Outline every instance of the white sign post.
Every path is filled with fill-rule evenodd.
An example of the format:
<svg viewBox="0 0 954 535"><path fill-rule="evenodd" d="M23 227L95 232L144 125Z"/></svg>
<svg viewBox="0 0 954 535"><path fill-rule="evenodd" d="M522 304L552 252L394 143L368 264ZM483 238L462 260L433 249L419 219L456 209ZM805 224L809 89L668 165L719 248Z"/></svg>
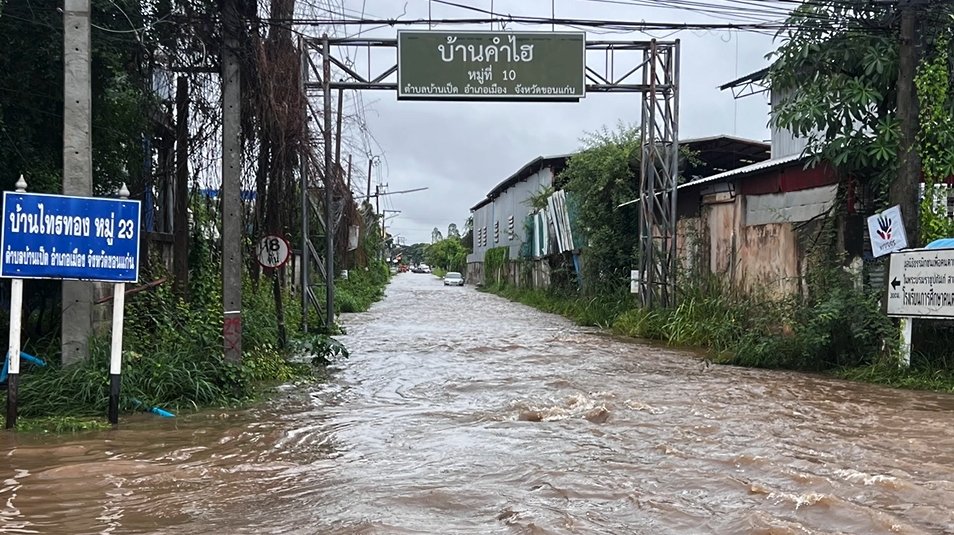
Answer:
<svg viewBox="0 0 954 535"><path fill-rule="evenodd" d="M128 189L123 185L119 199L111 199L27 193L25 181L21 175L14 192L3 191L3 216L0 220L3 230L0 236L0 277L11 278L11 300L7 416L6 427L15 427L17 415L17 387L20 364L23 278L115 282L114 309L110 370L109 421L115 425L118 420L123 314L125 283L138 281L140 202L128 199Z"/></svg>
<svg viewBox="0 0 954 535"><path fill-rule="evenodd" d="M111 343L110 378L110 389L108 413L109 422L114 425L118 424L121 377L122 349L124 317L125 283L117 281L114 285ZM128 199L130 192L124 183L119 192L119 199Z"/></svg>
<svg viewBox="0 0 954 535"><path fill-rule="evenodd" d="M18 408L18 380L20 364L22 310L23 279L14 277L11 281L9 334L8 352L6 356L9 360L9 367L7 381L7 395L5 429L14 429L16 424ZM16 192L26 193L27 184L21 174L16 184Z"/></svg>
<svg viewBox="0 0 954 535"><path fill-rule="evenodd" d="M954 319L954 249L921 249L891 254L890 262L887 310L889 316L902 318L902 359L906 365L910 365L911 335L911 326L913 318L944 319Z"/></svg>
<svg viewBox="0 0 954 535"><path fill-rule="evenodd" d="M872 248L872 253L875 258L907 248L908 244L899 204L878 214L870 216L867 220L868 230Z"/></svg>

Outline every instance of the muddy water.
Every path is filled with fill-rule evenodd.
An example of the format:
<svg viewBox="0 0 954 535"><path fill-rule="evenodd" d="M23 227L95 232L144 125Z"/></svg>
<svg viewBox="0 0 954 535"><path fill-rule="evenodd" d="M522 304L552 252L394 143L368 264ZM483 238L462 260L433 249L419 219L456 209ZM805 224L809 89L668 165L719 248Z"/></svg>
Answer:
<svg viewBox="0 0 954 535"><path fill-rule="evenodd" d="M67 534L96 533L436 533L619 533L858 533L954 533L954 396L899 391L808 376L716 366L707 369L685 352L619 340L468 288L445 288L431 275L402 274L390 285L387 298L369 313L345 318L353 356L335 369L332 382L317 389L289 389L267 406L241 412L210 412L176 419L126 418L120 430L59 438L0 435L0 532Z"/></svg>

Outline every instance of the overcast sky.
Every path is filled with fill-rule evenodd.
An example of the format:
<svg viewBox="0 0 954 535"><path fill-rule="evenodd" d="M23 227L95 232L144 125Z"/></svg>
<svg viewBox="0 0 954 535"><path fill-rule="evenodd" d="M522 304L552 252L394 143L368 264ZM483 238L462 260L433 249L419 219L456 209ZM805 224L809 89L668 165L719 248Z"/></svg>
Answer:
<svg viewBox="0 0 954 535"><path fill-rule="evenodd" d="M347 97L347 113L354 116L358 109L372 140L366 141L381 161L372 174L374 183L387 184L386 192L426 187L427 191L382 196L381 209L401 211L388 219L388 231L410 243L429 242L435 225L445 233L449 222L462 227L470 214L469 208L484 198L489 190L537 156L568 153L578 150L586 133L614 127L620 122L639 124L639 94L590 94L578 103L429 102L397 101L396 94L389 91L367 91ZM654 37L681 40L680 139L726 134L758 140L768 139L768 106L764 94L735 100L729 91L720 91L717 86L768 65L764 56L774 48L769 35L721 30L709 31L655 32ZM752 22L737 15L740 6L751 5L737 0L704 0L700 2L655 2L651 0L554 0L556 17L658 22L699 22L703 23ZM364 11L366 18L427 18L430 7L432 18L484 18L478 13L422 0L344 0L345 14L356 19ZM493 0L494 13L546 17L551 15L551 0ZM344 150L354 153L356 191L368 170L367 149L354 145ZM364 31L363 36L395 38L397 28L341 27L335 29L338 36ZM385 50L371 57L370 71L375 75L396 63L393 50ZM589 29L586 38L605 40L645 40L651 37L645 33L597 33ZM338 49L336 56L353 58L359 70L368 73L367 49ZM698 4L726 5L737 12L698 12ZM464 4L490 10L492 0L456 0ZM638 4L694 5L693 9L648 7ZM507 26L515 30L550 30L550 26ZM433 29L490 29L489 25L474 27L453 25ZM349 128L352 139L363 137L355 120ZM618 56L617 74L626 62Z"/></svg>

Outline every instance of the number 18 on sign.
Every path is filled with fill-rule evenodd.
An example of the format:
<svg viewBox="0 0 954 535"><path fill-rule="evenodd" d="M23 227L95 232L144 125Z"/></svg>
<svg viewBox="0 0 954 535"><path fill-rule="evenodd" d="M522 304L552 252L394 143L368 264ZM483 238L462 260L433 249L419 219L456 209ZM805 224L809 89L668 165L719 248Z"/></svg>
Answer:
<svg viewBox="0 0 954 535"><path fill-rule="evenodd" d="M291 252L289 244L283 237L272 235L261 238L258 247L258 261L263 267L270 268L278 268L284 265L288 261Z"/></svg>

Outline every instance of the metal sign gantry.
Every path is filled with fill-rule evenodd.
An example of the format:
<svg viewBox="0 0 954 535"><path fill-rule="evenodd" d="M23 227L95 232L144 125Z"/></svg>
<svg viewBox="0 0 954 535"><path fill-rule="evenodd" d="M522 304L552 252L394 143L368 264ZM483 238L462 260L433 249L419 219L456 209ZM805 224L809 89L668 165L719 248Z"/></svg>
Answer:
<svg viewBox="0 0 954 535"><path fill-rule="evenodd" d="M679 150L678 136L680 41L588 41L584 44L588 59L595 55L603 60L594 65L587 61L585 66L586 92L591 93L640 93L642 97L640 124L641 140L641 168L639 186L639 235L640 301L645 307L672 306L675 302L676 252L676 216ZM319 119L315 109L309 105L309 110L324 136L325 153L324 176L332 176L330 132L331 90L388 90L397 92L397 39L353 38L330 38L326 35L320 39L308 38L301 40L305 91L320 91L324 105L323 117ZM367 51L367 71L362 74L351 59L335 56L332 49ZM395 59L382 68L374 68L371 50L392 50ZM326 258L328 306L332 307L333 283L331 261ZM636 61L617 75L617 65L635 56ZM333 244L327 242L325 255L333 255ZM303 198L303 217L307 218L307 204ZM320 70L312 54L320 59ZM326 198L326 206L332 206L331 200Z"/></svg>

